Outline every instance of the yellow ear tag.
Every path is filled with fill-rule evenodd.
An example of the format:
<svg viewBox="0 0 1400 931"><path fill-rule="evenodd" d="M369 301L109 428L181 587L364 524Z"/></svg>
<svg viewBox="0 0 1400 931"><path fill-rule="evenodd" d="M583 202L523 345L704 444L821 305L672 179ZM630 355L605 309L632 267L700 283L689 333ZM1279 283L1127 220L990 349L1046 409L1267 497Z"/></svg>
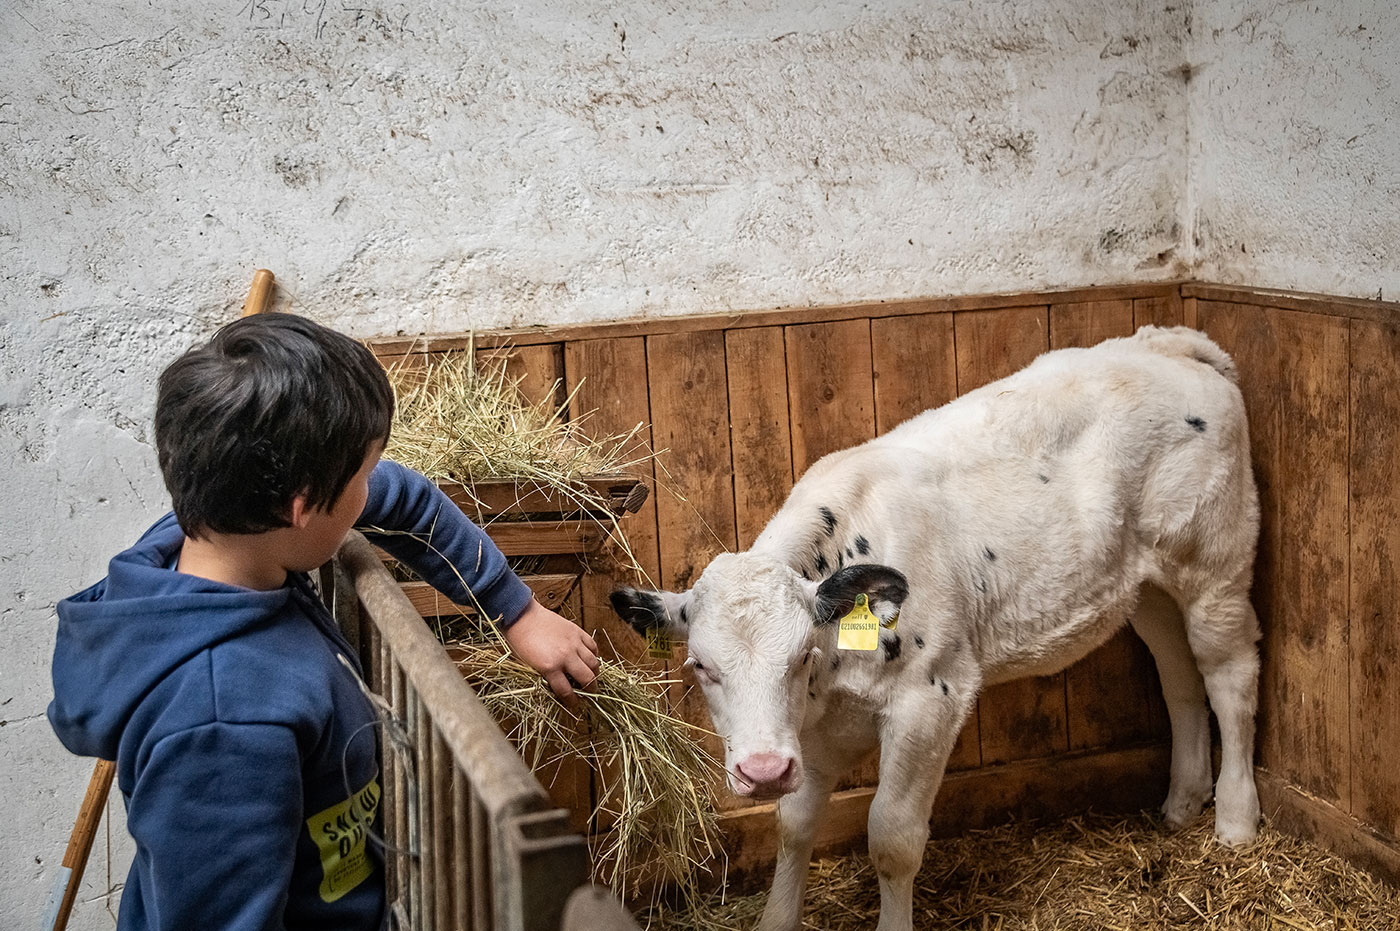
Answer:
<svg viewBox="0 0 1400 931"><path fill-rule="evenodd" d="M661 659L670 658L672 653L672 643L663 627L648 627L646 633L646 640L648 656Z"/></svg>
<svg viewBox="0 0 1400 931"><path fill-rule="evenodd" d="M838 637L838 649L849 650L873 651L878 648L880 621L869 609L867 594L863 593L857 596L852 610L839 620Z"/></svg>

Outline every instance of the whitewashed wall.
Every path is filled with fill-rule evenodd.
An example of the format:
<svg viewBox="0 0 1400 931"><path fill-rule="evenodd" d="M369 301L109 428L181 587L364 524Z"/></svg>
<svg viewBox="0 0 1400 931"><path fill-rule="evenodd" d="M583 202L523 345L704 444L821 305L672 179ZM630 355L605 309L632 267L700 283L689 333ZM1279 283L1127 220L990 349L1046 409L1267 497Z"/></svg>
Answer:
<svg viewBox="0 0 1400 931"><path fill-rule="evenodd" d="M1400 299L1400 7L1391 0L1338 0L1326 3L1282 3L1265 0L1212 0L1193 4L1191 56L1196 69L1189 86L1190 183L1186 213L1193 240L1196 277L1210 280L1368 298Z"/></svg>
<svg viewBox="0 0 1400 931"><path fill-rule="evenodd" d="M1266 88L1270 55L1315 60L1231 27L1242 4L1076 0L831 2L800 10L784 0L692 4L555 2L460 4L444 0L347 8L321 0L11 3L0 9L6 64L0 68L0 449L8 467L0 504L7 532L0 541L0 789L6 830L0 832L0 914L31 927L41 910L90 767L59 748L44 720L56 600L101 576L105 562L166 507L148 433L155 376L176 353L234 316L255 267L278 272L277 304L362 336L886 298L1033 289L1175 277L1204 267L1212 277L1262 273L1270 282L1365 294L1395 277L1394 260L1362 264L1351 233L1304 254L1341 277L1285 279L1298 253L1277 246L1270 266L1239 264L1234 228L1262 247L1283 216L1305 228L1314 209L1335 218L1334 202L1374 190L1298 148L1265 160L1271 111L1240 94L1259 92L1293 118L1322 121L1329 152L1368 147L1366 163L1394 197L1394 126L1352 133L1345 113L1392 103L1394 67L1345 31L1356 18L1295 7L1271 34L1296 42L1326 32L1340 107L1311 95L1313 71L1281 71ZM118 804L95 852L74 929L110 925L104 892L123 879L129 854ZM1251 216L1242 186L1217 163L1244 154L1248 176L1276 207ZM1394 242L1395 210L1374 212L1360 238ZM1317 174L1331 183L1326 204L1297 199L1274 187L1308 188ZM1241 132L1243 151L1203 133ZM1202 35L1201 22L1220 20L1226 31Z"/></svg>

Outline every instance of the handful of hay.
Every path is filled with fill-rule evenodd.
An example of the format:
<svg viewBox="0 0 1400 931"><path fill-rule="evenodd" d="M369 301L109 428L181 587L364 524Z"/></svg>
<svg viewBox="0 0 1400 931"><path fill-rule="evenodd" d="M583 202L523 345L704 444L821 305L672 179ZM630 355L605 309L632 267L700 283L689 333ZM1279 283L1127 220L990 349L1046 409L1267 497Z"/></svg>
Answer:
<svg viewBox="0 0 1400 931"><path fill-rule="evenodd" d="M665 713L663 689L674 681L622 661L604 662L590 691L580 691L580 711L572 711L556 699L533 669L510 656L503 642L451 642L447 648L484 704L502 724L536 773L570 757L585 760L598 776L600 789L590 820L595 828L602 817L614 820L614 828L589 832L593 858L602 878L623 898L636 898L645 887L666 883L689 899L697 897L698 874L719 852L713 787L722 783L723 767L706 752L699 738L707 731Z"/></svg>

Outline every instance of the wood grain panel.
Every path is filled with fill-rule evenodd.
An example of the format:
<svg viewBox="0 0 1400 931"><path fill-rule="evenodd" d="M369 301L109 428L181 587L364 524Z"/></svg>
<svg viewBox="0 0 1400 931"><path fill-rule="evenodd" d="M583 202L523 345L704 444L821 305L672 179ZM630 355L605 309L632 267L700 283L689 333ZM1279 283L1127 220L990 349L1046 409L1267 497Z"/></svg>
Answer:
<svg viewBox="0 0 1400 931"><path fill-rule="evenodd" d="M1070 749L1112 746L1135 742L1154 735L1152 708L1153 695L1160 695L1160 686L1150 652L1130 628L1124 628L1099 649L1064 671L1066 688L1068 743ZM1050 341L1053 349L1092 346L1106 339L1131 335L1135 328L1135 307L1132 301L1088 302L1051 306L1049 314Z"/></svg>
<svg viewBox="0 0 1400 931"><path fill-rule="evenodd" d="M1307 789L1346 808L1350 805L1350 724L1348 670L1348 493L1349 327L1346 319L1271 309L1280 350L1281 429L1280 448L1284 452L1279 520L1286 533L1277 566L1281 596L1274 609L1280 675L1273 684L1279 705L1278 750L1287 763L1273 768Z"/></svg>
<svg viewBox="0 0 1400 931"><path fill-rule="evenodd" d="M1278 678L1282 671L1281 659L1287 646L1276 618L1280 540L1281 465L1280 460L1281 426L1280 351L1271 316L1263 307L1196 300L1199 327L1229 353L1236 363L1250 431L1252 463L1261 509L1261 530L1256 556L1254 583L1251 596L1262 627L1260 704L1257 719L1259 762L1271 768L1283 756L1280 728L1288 719L1281 714Z"/></svg>
<svg viewBox="0 0 1400 931"><path fill-rule="evenodd" d="M627 433L639 424L649 425L650 416L644 339L637 337L565 343L564 351L566 386L572 397L569 408L570 419L583 418L583 431L595 435ZM613 613L607 596L617 584L638 584L652 586L660 578L654 483L650 462L629 471L639 474L654 490L637 513L626 520L625 532L645 578L615 577L601 573L585 575L580 586L580 608L584 627L597 637L604 656L620 655L638 663L664 668L664 662L649 661L643 640ZM651 432L647 425L638 433L638 454L650 450Z"/></svg>
<svg viewBox="0 0 1400 931"><path fill-rule="evenodd" d="M1185 325L1184 309L1180 293L1175 292L1168 295L1136 298L1132 300L1133 308L1133 323L1134 329L1147 325L1155 325L1165 327Z"/></svg>
<svg viewBox="0 0 1400 931"><path fill-rule="evenodd" d="M727 362L736 531L739 548L747 549L784 502L793 485L792 444L788 406L786 353L783 327L763 327L725 332Z"/></svg>
<svg viewBox="0 0 1400 931"><path fill-rule="evenodd" d="M551 409L557 410L564 400L563 391L564 370L563 347L559 342L530 346L504 346L477 350L476 357L479 368L484 372L498 373L509 381L517 381L520 394L532 404L547 402Z"/></svg>
<svg viewBox="0 0 1400 931"><path fill-rule="evenodd" d="M715 555L736 549L735 518L729 437L729 414L724 333L714 331L660 335L647 338L647 350L653 437L663 459L658 470L657 520L661 586L676 591L688 590ZM701 692L688 669L670 689L672 705L684 719L707 728L713 727ZM717 736L700 737L711 756L724 760L724 743ZM678 671L688 653L684 643L677 642L672 649L671 668ZM739 800L729 792L721 795L722 807L738 807Z"/></svg>
<svg viewBox="0 0 1400 931"><path fill-rule="evenodd" d="M1350 688L1352 787L1351 813L1394 837L1400 837L1400 770L1394 757L1400 745L1400 602L1400 428L1400 322L1382 323L1351 321L1350 567ZM1392 859L1391 875L1400 877L1400 856Z"/></svg>
<svg viewBox="0 0 1400 931"><path fill-rule="evenodd" d="M1129 336L1134 332L1134 306L1131 300L1103 301L1053 305L1049 312L1050 348L1091 347L1109 338Z"/></svg>
<svg viewBox="0 0 1400 931"><path fill-rule="evenodd" d="M918 414L949 402L957 397L957 376L952 314L927 314L915 316L873 319L871 323L872 360L874 373L876 424L877 434L883 434ZM974 712L960 733L947 764L949 772L980 766L980 745L977 716ZM877 759L867 764L865 771L878 776Z"/></svg>
<svg viewBox="0 0 1400 931"><path fill-rule="evenodd" d="M957 396L957 377L952 315L947 314L925 315L872 319L871 336L877 434L883 434L916 415L952 401Z"/></svg>
<svg viewBox="0 0 1400 931"><path fill-rule="evenodd" d="M875 428L873 382L869 319L787 327L785 334L788 374L789 405L793 445L793 470L798 479L816 461L828 453L857 445L873 437Z"/></svg>
<svg viewBox="0 0 1400 931"><path fill-rule="evenodd" d="M1025 679L989 687L981 694L978 711L982 765L1051 755L1068 749L1067 714L1064 673ZM1038 306L955 313L958 390L962 395L1023 368L1049 348L1048 307Z"/></svg>
<svg viewBox="0 0 1400 931"><path fill-rule="evenodd" d="M715 555L736 549L734 500L724 333L713 331L659 335L647 339L647 350L653 442L664 452L657 499L660 585L678 592L689 588Z"/></svg>

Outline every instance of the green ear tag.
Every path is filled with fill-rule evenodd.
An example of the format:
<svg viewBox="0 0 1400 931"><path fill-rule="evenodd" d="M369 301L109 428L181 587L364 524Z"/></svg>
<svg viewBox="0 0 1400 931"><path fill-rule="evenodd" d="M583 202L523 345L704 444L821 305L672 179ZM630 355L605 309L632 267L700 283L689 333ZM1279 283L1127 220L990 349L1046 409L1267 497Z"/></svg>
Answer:
<svg viewBox="0 0 1400 931"><path fill-rule="evenodd" d="M665 659L671 657L672 651L671 641L664 629L660 627L648 627L646 633L647 654L653 658Z"/></svg>
<svg viewBox="0 0 1400 931"><path fill-rule="evenodd" d="M880 621L869 609L867 594L861 593L856 599L852 610L839 620L838 637L838 649L872 651L878 649Z"/></svg>

